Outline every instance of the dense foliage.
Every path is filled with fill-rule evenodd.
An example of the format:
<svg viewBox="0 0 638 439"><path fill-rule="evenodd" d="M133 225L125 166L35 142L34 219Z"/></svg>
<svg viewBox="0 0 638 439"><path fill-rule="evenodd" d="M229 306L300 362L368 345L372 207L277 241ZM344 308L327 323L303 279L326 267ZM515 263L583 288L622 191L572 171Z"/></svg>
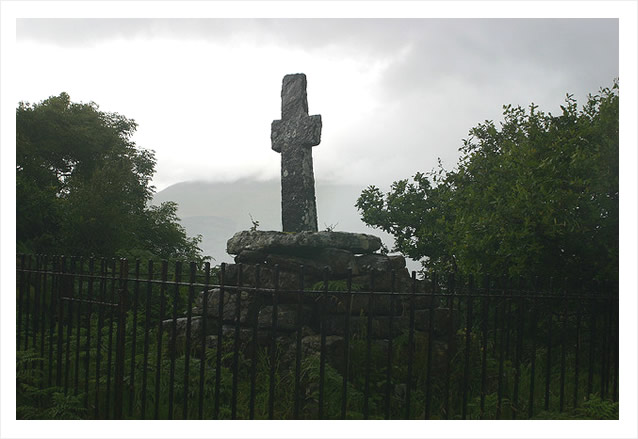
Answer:
<svg viewBox="0 0 638 439"><path fill-rule="evenodd" d="M188 238L176 215L177 204L169 202L156 206L148 205L154 191L151 181L154 172L155 160L153 151L137 147L131 138L137 127L134 121L116 113L101 112L96 104L72 103L68 94L62 93L36 104L20 103L16 112L16 226L18 250L24 252L59 253L76 255L131 256L198 259L202 256L198 247L201 237Z"/></svg>
<svg viewBox="0 0 638 439"><path fill-rule="evenodd" d="M618 85L616 81L612 87L590 96L581 111L572 96L568 95L560 116L540 112L533 103L527 111L520 107L504 106L504 120L499 128L489 120L471 129L460 150L462 154L455 170L447 171L442 168L428 173L416 173L411 183L406 179L395 182L386 195L373 185L363 191L356 204L364 222L394 235L396 249L415 259L422 259L425 268L496 273L508 272L512 275L581 276L613 279L618 277L619 148Z"/></svg>

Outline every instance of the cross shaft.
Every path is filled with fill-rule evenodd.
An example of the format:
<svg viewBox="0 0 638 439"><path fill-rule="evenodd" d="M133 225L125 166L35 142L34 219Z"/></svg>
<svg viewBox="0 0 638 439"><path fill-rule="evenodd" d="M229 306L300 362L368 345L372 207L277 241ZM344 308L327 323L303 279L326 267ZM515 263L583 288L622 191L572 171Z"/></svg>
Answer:
<svg viewBox="0 0 638 439"><path fill-rule="evenodd" d="M282 119L272 121L271 141L273 150L281 154L282 231L287 232L318 231L312 157L312 147L320 143L322 123L320 115L308 116L308 109L306 87L306 78L304 74L285 75L283 80L281 96L282 100Z"/></svg>

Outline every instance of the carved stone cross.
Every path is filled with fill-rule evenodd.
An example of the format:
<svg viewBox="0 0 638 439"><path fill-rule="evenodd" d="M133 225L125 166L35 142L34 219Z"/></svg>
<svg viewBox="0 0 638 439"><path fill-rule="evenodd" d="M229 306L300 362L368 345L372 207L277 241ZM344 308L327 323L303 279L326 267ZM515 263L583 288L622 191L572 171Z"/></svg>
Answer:
<svg viewBox="0 0 638 439"><path fill-rule="evenodd" d="M293 74L284 76L282 87L282 115L281 120L273 120L271 135L272 149L281 154L282 227L284 232L318 231L312 156L312 147L320 143L322 123L320 115L309 116L306 89L306 76L302 74Z"/></svg>

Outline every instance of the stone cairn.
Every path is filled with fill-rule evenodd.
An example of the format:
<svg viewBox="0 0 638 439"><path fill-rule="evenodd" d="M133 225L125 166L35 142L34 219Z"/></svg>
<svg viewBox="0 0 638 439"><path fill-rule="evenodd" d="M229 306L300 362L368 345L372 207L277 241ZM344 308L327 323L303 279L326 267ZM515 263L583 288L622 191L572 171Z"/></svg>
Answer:
<svg viewBox="0 0 638 439"><path fill-rule="evenodd" d="M370 336L381 345L389 339L409 329L409 294L388 294L411 292L414 285L402 256L381 254L381 238L367 234L336 231L318 231L312 159L312 147L320 143L322 121L319 115L309 116L306 91L306 78L303 73L284 76L282 90L282 118L272 122L272 149L281 154L282 232L253 230L237 232L227 243L227 253L234 256L235 264L226 264L217 282L225 286L223 295L218 287L207 292L207 346L215 347L220 329L223 337L235 335L239 316L240 339L243 348L252 343L255 333L259 344L268 346L273 322L273 289L277 288L277 310L276 317L277 341L289 355L283 358L294 358L295 334L301 321L302 351L305 355L319 352L321 330L326 336L326 348L333 363L341 363L346 312L350 310L349 327L352 334L365 327L369 308L369 291L389 293L374 296L372 311L374 317ZM430 297L421 295L416 300L414 319L415 329L423 331L428 327ZM327 301L320 296L326 281L340 282L342 292L349 278L352 286L351 303L345 303L343 294L329 296ZM196 299L191 326L191 334L196 341L200 339L203 292ZM445 327L448 310L439 308L433 315L437 332ZM178 323L178 334L184 337L187 321L183 317ZM223 315L219 316L219 298L223 296ZM422 293L426 285L417 281L418 290Z"/></svg>

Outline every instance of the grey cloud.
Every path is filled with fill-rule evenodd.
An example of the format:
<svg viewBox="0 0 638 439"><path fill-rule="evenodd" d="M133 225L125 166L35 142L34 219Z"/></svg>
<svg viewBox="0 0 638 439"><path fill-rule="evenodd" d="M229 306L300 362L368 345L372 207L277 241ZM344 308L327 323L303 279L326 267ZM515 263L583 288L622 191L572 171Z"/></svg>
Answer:
<svg viewBox="0 0 638 439"><path fill-rule="evenodd" d="M439 82L451 78L481 84L494 83L495 76L514 77L524 81L542 80L539 76L563 76L576 88L596 88L609 83L618 73L618 19L353 19L349 18L323 19L214 19L19 19L17 26L18 41L32 40L65 46L87 46L116 38L127 39L143 39L164 38L232 43L244 40L263 45L271 44L287 48L300 48L309 52L318 51L333 52L335 57L354 58L372 63L384 59L393 60L384 77L385 99L397 98L424 88L436 88ZM398 56L406 51L403 59Z"/></svg>
<svg viewBox="0 0 638 439"><path fill-rule="evenodd" d="M18 40L35 40L41 42L66 46L89 45L115 38L152 38L163 37L187 39L223 41L235 38L245 37L252 38L259 43L275 43L291 47L300 47L310 50L338 45L349 45L362 51L373 50L382 52L394 49L397 41L404 40L412 30L402 20L386 19L224 19L217 18L203 19L39 19L18 19L17 30Z"/></svg>
<svg viewBox="0 0 638 439"><path fill-rule="evenodd" d="M437 20L431 24L437 30L413 41L410 51L401 61L392 65L385 74L385 99L399 99L405 94L425 89L436 89L451 78L481 86L506 86L501 77L518 83L551 82L557 77L563 85L574 90L586 89L594 92L601 86L610 85L613 78L618 76L618 19L455 19L451 20ZM570 91L567 87L562 93Z"/></svg>

